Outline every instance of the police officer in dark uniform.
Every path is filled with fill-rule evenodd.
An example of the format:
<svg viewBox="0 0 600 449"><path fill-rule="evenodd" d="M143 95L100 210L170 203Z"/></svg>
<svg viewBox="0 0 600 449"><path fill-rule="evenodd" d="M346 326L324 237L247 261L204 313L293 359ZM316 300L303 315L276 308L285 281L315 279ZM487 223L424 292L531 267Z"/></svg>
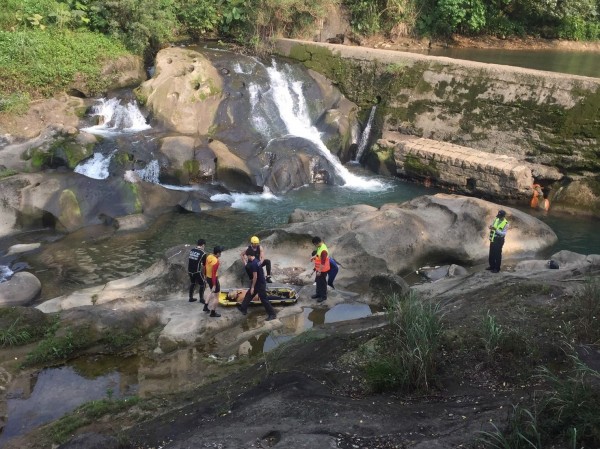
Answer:
<svg viewBox="0 0 600 449"><path fill-rule="evenodd" d="M509 225L506 219L506 212L503 210L499 210L494 222L489 227L490 232L489 235L490 246L489 251L489 267L485 268L493 273L498 273L500 269L502 257L502 250Z"/></svg>
<svg viewBox="0 0 600 449"><path fill-rule="evenodd" d="M200 303L205 304L204 293L205 288L204 273L204 265L206 260L207 254L205 251L205 247L206 241L203 239L198 239L196 247L191 249L189 253L188 266L188 272L191 283L189 289L189 302L195 302L194 294L195 286L199 285L199 293Z"/></svg>

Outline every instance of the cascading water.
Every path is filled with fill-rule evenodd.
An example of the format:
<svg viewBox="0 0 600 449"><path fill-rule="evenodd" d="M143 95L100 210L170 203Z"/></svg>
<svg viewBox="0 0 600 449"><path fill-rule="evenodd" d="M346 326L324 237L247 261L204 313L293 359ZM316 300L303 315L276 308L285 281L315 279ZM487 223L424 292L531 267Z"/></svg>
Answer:
<svg viewBox="0 0 600 449"><path fill-rule="evenodd" d="M109 175L109 165L115 150L108 155L104 155L101 153L94 153L93 157L88 159L75 167L74 171L90 178L97 179L106 179Z"/></svg>
<svg viewBox="0 0 600 449"><path fill-rule="evenodd" d="M13 272L8 266L4 265L0 265L0 283L5 281L9 279L14 273Z"/></svg>
<svg viewBox="0 0 600 449"><path fill-rule="evenodd" d="M376 106L373 106L371 110L367 124L361 136L356 156L354 161L359 162L368 144L373 120L375 116Z"/></svg>
<svg viewBox="0 0 600 449"><path fill-rule="evenodd" d="M147 164L143 169L136 169L135 172L140 179L144 181L156 184L159 184L160 166L158 160L153 160Z"/></svg>
<svg viewBox="0 0 600 449"><path fill-rule="evenodd" d="M131 132L138 132L151 128L144 117L135 101L131 101L124 106L121 104L121 100L117 98L106 99L102 98L98 102L100 103L93 107L93 114L100 117L100 124L91 127L83 128L83 131L102 134L105 133Z"/></svg>
<svg viewBox="0 0 600 449"><path fill-rule="evenodd" d="M380 181L361 177L353 174L344 167L336 156L331 153L321 139L319 131L311 122L301 82L293 80L279 69L274 61L273 66L266 68L270 82L269 89L262 92L258 86L251 86L250 95L253 123L256 129L269 139L286 134L301 137L314 143L323 156L331 163L337 173L344 181L344 186L356 189L377 190L385 186ZM275 108L268 108L270 102ZM276 118L272 112L276 112Z"/></svg>

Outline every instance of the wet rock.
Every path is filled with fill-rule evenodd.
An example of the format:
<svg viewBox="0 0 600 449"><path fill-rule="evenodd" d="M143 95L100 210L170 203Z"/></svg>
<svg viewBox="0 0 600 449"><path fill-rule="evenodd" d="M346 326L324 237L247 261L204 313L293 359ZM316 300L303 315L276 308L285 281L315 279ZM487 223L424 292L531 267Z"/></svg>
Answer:
<svg viewBox="0 0 600 449"><path fill-rule="evenodd" d="M402 295L408 292L410 288L406 281L402 277L392 274L386 273L384 274L379 274L372 277L369 282L369 287L372 294L378 296Z"/></svg>
<svg viewBox="0 0 600 449"><path fill-rule="evenodd" d="M12 245L8 250L7 255L19 254L22 253L32 251L40 247L42 245L39 243L32 243L30 244L20 244Z"/></svg>
<svg viewBox="0 0 600 449"><path fill-rule="evenodd" d="M36 276L28 272L17 272L9 280L0 284L0 306L6 306L29 305L37 298L38 298L41 291L41 283Z"/></svg>

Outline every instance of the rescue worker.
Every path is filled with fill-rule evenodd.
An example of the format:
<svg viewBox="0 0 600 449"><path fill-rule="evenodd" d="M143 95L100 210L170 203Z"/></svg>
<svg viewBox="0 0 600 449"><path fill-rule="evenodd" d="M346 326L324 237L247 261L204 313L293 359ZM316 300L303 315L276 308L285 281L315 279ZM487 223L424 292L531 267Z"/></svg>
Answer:
<svg viewBox="0 0 600 449"><path fill-rule="evenodd" d="M328 251L327 247L320 237L313 237L312 242L316 247L316 254L314 258L314 269L316 273L316 294L312 296L312 299L317 299L317 302L321 303L327 299L327 276L331 268Z"/></svg>
<svg viewBox="0 0 600 449"><path fill-rule="evenodd" d="M499 210L495 219L491 226L488 227L490 231L489 236L490 245L489 252L489 265L486 269L491 271L493 273L497 273L500 271L502 256L502 250L504 243L506 234L509 227L509 223L506 219L506 212L503 210Z"/></svg>
<svg viewBox="0 0 600 449"><path fill-rule="evenodd" d="M215 246L212 254L209 254L206 259L205 268L205 279L209 286L211 293L208 300L203 309L204 312L210 312L210 317L220 317L221 315L216 312L220 290L220 286L218 278L219 259L224 249L222 246Z"/></svg>
<svg viewBox="0 0 600 449"><path fill-rule="evenodd" d="M266 268L266 283L272 283L271 272L271 261L265 258L264 248L260 246L260 239L256 236L252 236L250 240L250 245L246 249L242 251L240 255L245 267L247 275L252 279L252 274L248 268L248 261L247 252L251 251L258 260L261 268L264 267Z"/></svg>
<svg viewBox="0 0 600 449"><path fill-rule="evenodd" d="M267 297L266 284L266 280L261 266L252 249L247 249L246 254L248 261L247 267L252 274L251 279L251 285L247 292L241 305L237 305L238 309L244 315L246 315L248 306L255 295L257 294L268 315L265 321L270 321L276 319L276 312Z"/></svg>
<svg viewBox="0 0 600 449"><path fill-rule="evenodd" d="M204 277L204 266L206 261L207 255L205 248L206 241L203 239L198 239L196 247L191 249L189 253L188 264L188 273L190 278L189 297L189 302L195 302L194 294L195 286L199 285L199 300L201 304L206 304L204 297L205 284Z"/></svg>

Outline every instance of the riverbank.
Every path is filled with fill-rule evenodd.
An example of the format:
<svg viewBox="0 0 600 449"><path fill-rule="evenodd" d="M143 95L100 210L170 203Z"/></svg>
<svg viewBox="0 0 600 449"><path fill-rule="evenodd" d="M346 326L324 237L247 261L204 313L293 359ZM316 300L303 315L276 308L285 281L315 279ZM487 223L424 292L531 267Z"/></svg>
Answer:
<svg viewBox="0 0 600 449"><path fill-rule="evenodd" d="M586 288L585 278L599 274L598 256L584 257L565 252L554 256L560 264L560 270L548 270L545 261L527 261L497 275L484 270L468 275L448 278L414 289L423 302L438 305L443 330L428 391L374 391L366 366L370 354L389 334L388 316L378 315L353 321L321 325L255 360L244 359L223 365L220 375L211 377L197 372L197 389L168 395L155 394L151 399L132 400L132 406L113 400L77 411L56 422L7 443L6 449L43 448L76 437L59 448L149 448L180 449L203 446L243 449L252 444L262 447L290 447L312 449L317 447L416 448L484 448L485 433L499 434L508 424L530 426L522 435L528 437L531 430L537 432L546 449L563 447L558 415L580 430L578 443L584 447L596 447L599 442L591 433L583 433L582 418L593 419L587 432L597 431L599 390L587 381L598 374L600 353L582 343L598 337L598 323L591 318L588 307L600 308L600 302L580 293ZM576 396L577 407L561 407L555 415L550 404L530 423L524 410L534 412L543 398L559 393L561 387L586 388L586 396ZM578 377L576 361L588 369L588 376ZM560 376L541 375L544 366ZM517 440L508 439L509 447L517 447ZM101 405L112 412L102 412Z"/></svg>

